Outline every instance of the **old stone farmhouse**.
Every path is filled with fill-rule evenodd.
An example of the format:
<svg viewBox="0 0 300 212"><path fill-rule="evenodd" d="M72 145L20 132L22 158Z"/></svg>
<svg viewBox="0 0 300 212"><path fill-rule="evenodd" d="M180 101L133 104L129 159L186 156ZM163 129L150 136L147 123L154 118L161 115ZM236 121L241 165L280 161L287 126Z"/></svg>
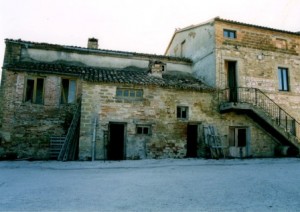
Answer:
<svg viewBox="0 0 300 212"><path fill-rule="evenodd" d="M225 20L218 17L203 23L176 30L167 47L165 55L157 55L98 49L98 40L94 38L89 39L87 48L6 39L6 48L2 74L0 97L0 158L7 159L16 158L74 160L112 160L158 158L208 157L244 158L251 157L295 156L299 154L300 143L300 37L299 33Z"/></svg>

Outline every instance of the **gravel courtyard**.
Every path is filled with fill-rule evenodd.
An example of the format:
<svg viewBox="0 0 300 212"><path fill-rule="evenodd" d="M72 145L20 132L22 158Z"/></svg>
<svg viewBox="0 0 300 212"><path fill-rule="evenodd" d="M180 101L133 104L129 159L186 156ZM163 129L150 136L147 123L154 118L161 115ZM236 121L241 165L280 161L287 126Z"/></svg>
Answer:
<svg viewBox="0 0 300 212"><path fill-rule="evenodd" d="M281 159L218 160L188 159L179 160L171 159L103 162L103 161L88 162L24 161L0 161L0 211L294 211L300 211L300 158L283 158Z"/></svg>

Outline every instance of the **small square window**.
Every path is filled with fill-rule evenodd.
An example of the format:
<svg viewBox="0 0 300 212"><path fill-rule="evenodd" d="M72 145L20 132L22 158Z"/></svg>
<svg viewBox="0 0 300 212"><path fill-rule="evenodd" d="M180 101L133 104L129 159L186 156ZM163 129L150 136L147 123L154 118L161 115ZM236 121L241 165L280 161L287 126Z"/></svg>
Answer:
<svg viewBox="0 0 300 212"><path fill-rule="evenodd" d="M119 89L117 89L116 94L116 96L122 96L123 94L123 90Z"/></svg>
<svg viewBox="0 0 300 212"><path fill-rule="evenodd" d="M137 134L142 135L150 135L151 131L151 126L147 125L137 125L137 131L136 129Z"/></svg>
<svg viewBox="0 0 300 212"><path fill-rule="evenodd" d="M135 92L136 91L132 90L130 92L130 97L135 97Z"/></svg>
<svg viewBox="0 0 300 212"><path fill-rule="evenodd" d="M230 30L224 29L223 32L223 36L227 38L230 38L235 39L236 37L236 31L232 30Z"/></svg>
<svg viewBox="0 0 300 212"><path fill-rule="evenodd" d="M177 109L177 118L183 119L187 119L188 117L188 107L180 106L178 106Z"/></svg>
<svg viewBox="0 0 300 212"><path fill-rule="evenodd" d="M129 96L129 90L124 90L123 93L124 96L127 97Z"/></svg>
<svg viewBox="0 0 300 212"><path fill-rule="evenodd" d="M137 90L136 93L136 97L142 97L143 93L141 90Z"/></svg>

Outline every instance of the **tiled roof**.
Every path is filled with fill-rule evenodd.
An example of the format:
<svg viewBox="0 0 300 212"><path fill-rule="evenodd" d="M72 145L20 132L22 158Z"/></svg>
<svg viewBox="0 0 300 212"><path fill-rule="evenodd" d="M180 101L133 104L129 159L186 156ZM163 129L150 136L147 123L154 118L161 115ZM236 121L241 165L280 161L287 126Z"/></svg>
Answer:
<svg viewBox="0 0 300 212"><path fill-rule="evenodd" d="M263 26L252 24L245 23L231 20L225 19L218 17L216 17L212 19L203 23L198 24L194 25L186 26L188 27L180 28L176 29L174 34L184 31L196 28L204 25L213 23L215 21L219 21L228 23L235 24L252 27L268 30L279 32L296 35L300 35L300 33L298 32L293 32L285 30L272 28L270 27Z"/></svg>
<svg viewBox="0 0 300 212"><path fill-rule="evenodd" d="M155 59L162 59L170 61L174 61L192 63L192 60L188 58L181 57L177 57L161 55L143 53L131 52L114 50L100 49L82 48L84 47L70 46L63 45L44 43L34 42L21 40L21 39L16 40L12 39L5 39L6 42L13 43L17 43L23 45L27 47L37 48L50 50L54 50L72 52L88 53L98 54L102 54L120 56L124 56L128 57L132 56L148 58Z"/></svg>
<svg viewBox="0 0 300 212"><path fill-rule="evenodd" d="M285 33L297 35L299 35L299 33L297 32L293 32L280 29L277 29L269 27L262 26L251 24L241 22L225 19L219 18L221 17L217 17L213 20L218 21L220 21L230 23L242 25L247 26L263 29L275 31Z"/></svg>
<svg viewBox="0 0 300 212"><path fill-rule="evenodd" d="M148 85L155 85L163 87L167 87L172 88L189 90L208 91L213 91L214 89L208 86L201 81L188 75L176 74L169 72L164 73L162 78L157 77L149 75L147 70L135 68L129 69L120 69L100 68L83 66L67 65L65 64L49 63L18 62L20 63L8 64L4 68L11 71L22 71L30 73L36 73L49 74L62 75L73 76L78 77L90 82L117 83L125 84Z"/></svg>

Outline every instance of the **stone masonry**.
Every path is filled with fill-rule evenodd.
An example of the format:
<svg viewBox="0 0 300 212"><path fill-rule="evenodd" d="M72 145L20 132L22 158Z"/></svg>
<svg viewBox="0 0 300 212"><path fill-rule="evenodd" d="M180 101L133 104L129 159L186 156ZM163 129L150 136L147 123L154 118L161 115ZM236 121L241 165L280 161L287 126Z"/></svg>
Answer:
<svg viewBox="0 0 300 212"><path fill-rule="evenodd" d="M215 21L216 37L216 45L217 53L216 57L217 69L217 85L221 88L227 88L227 75L224 61L237 61L238 77L238 86L243 87L254 87L266 92L268 96L287 111L298 120L300 120L300 74L299 76L300 68L300 36L298 35L270 29L259 28L252 26L223 21ZM277 71L278 67L284 67L289 69L289 92L278 91L278 76ZM232 39L224 38L223 33L223 29L231 29L236 31L237 39ZM280 42L285 42L285 45L281 45Z"/></svg>
<svg viewBox="0 0 300 212"><path fill-rule="evenodd" d="M155 55L99 49L97 39L92 37L93 45L86 48L13 40L6 40L6 47L0 91L0 159L49 159L50 145L50 136L58 136L65 135L70 125L75 108L81 103L79 143L79 160L106 160L110 152L110 139L123 140L121 144L123 159L168 158L183 158L188 156L188 132L192 125L198 128L192 133L197 134L196 157L202 157L206 139L204 130L209 126L214 126L217 132L221 136L226 156L233 157L274 157L276 148L283 144L259 123L244 111L228 111L220 113L220 91L229 87L230 78L228 64L235 64L234 70L237 87L258 88L295 119L295 123L300 123L300 34L215 18L205 23L176 30L164 55ZM76 101L72 103L62 102L67 79L76 84L75 95ZM280 91L279 86L278 68L285 68L288 72L288 90ZM42 99L39 103L27 100L28 83L32 83L32 95ZM224 29L236 34L232 37L224 36ZM38 78L42 81L37 95Z"/></svg>
<svg viewBox="0 0 300 212"><path fill-rule="evenodd" d="M154 86L143 87L126 85L127 88L139 89L143 89L144 93L144 99L137 101L131 101L119 99L115 96L117 87L123 87L124 85L97 84L91 83L83 83L82 107L81 126L80 149L80 159L85 160L91 158L91 148L92 142L93 122L97 117L96 158L99 159L105 159L106 149L104 142L104 132L108 131L109 122L118 122L127 124L126 150L126 159L153 158L182 158L186 156L187 125L190 123L197 123L203 126L211 124L216 126L222 136L228 136L228 130L229 126L247 126L251 128L251 156L256 157L260 157L273 156L276 144L270 136L266 134L255 122L246 116L240 116L233 113L224 115L219 114L215 98L215 94L208 92L187 91L166 89ZM183 120L176 118L176 107L179 105L189 107L188 119ZM136 124L144 124L152 126L151 135L138 135L136 132ZM201 143L204 139L201 135ZM227 140L224 145L228 145Z"/></svg>

